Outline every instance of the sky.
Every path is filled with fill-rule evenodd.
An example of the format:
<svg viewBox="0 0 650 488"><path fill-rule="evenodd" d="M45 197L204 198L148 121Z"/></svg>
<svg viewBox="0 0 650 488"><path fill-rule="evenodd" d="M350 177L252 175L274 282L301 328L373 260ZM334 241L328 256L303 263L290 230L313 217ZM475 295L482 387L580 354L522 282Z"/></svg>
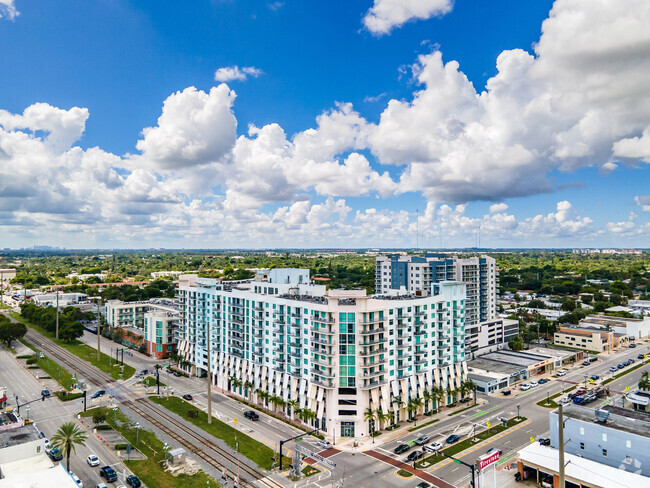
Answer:
<svg viewBox="0 0 650 488"><path fill-rule="evenodd" d="M71 248L443 248L650 247L650 2L639 0L391 0L324 1L198 0L192 2L104 0L52 1L0 0L0 249L46 245Z"/></svg>

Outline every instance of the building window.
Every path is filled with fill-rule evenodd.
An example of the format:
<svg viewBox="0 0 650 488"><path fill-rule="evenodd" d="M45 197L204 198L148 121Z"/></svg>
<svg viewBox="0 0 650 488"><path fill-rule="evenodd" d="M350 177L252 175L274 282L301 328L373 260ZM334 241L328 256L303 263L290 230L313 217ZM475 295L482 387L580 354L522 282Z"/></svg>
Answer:
<svg viewBox="0 0 650 488"><path fill-rule="evenodd" d="M626 440L626 448L631 448L631 440Z"/></svg>
<svg viewBox="0 0 650 488"><path fill-rule="evenodd" d="M584 435L585 434L584 427L580 427L580 435Z"/></svg>
<svg viewBox="0 0 650 488"><path fill-rule="evenodd" d="M580 442L580 449L583 450L584 450L584 443L582 442Z"/></svg>
<svg viewBox="0 0 650 488"><path fill-rule="evenodd" d="M605 442L607 441L607 435L606 433L602 433L602 441Z"/></svg>
<svg viewBox="0 0 650 488"><path fill-rule="evenodd" d="M607 457L607 449L602 449L602 455L605 457Z"/></svg>

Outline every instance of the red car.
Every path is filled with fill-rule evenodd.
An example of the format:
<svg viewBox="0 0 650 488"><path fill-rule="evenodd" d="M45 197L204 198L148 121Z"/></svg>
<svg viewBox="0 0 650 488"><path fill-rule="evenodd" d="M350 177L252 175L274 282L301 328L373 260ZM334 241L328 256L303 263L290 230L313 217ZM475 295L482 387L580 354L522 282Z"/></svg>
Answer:
<svg viewBox="0 0 650 488"><path fill-rule="evenodd" d="M192 401L193 400L193 396L189 394L186 394L182 396L183 399L188 401Z"/></svg>

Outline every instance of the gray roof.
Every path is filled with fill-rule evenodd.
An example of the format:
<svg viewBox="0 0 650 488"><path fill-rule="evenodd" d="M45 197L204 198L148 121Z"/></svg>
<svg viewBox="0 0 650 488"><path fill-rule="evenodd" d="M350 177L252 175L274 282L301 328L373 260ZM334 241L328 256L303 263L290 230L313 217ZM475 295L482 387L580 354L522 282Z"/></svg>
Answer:
<svg viewBox="0 0 650 488"><path fill-rule="evenodd" d="M619 407L614 407L607 405L602 409L609 411L610 415L604 425L610 428L645 437L650 437L650 414ZM563 412L565 417L592 423L596 420L595 409L587 407L571 404L564 406ZM557 414L557 410L553 413Z"/></svg>
<svg viewBox="0 0 650 488"><path fill-rule="evenodd" d="M22 444L37 440L42 437L34 425L26 425L21 427L11 428L0 432L0 449Z"/></svg>
<svg viewBox="0 0 650 488"><path fill-rule="evenodd" d="M522 371L522 367L502 362L483 359L485 356L480 356L479 358L472 360L467 363L469 369L475 369L490 372L496 372L509 375ZM469 374L475 374L471 370Z"/></svg>

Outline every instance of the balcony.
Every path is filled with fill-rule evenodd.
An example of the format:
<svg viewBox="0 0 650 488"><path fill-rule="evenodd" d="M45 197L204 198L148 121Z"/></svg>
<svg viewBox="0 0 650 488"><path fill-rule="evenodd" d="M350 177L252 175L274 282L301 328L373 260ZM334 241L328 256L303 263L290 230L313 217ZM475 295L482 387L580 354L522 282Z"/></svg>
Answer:
<svg viewBox="0 0 650 488"><path fill-rule="evenodd" d="M336 387L335 386L331 380L322 380L314 378L311 378L311 383L315 384L328 389L332 389Z"/></svg>
<svg viewBox="0 0 650 488"><path fill-rule="evenodd" d="M310 328L311 331L317 333L321 334L334 335L337 333L329 327L328 329L317 327L313 325Z"/></svg>
<svg viewBox="0 0 650 488"><path fill-rule="evenodd" d="M369 346L379 344L386 343L388 339L386 338L378 338L376 339L371 340L367 340L365 341L360 343L361 346Z"/></svg>
<svg viewBox="0 0 650 488"><path fill-rule="evenodd" d="M417 365L423 364L427 362L427 358L425 357L421 357L423 358L417 359L417 357L414 363Z"/></svg>
<svg viewBox="0 0 650 488"><path fill-rule="evenodd" d="M310 371L312 374L327 378L329 378L333 379L336 375L332 372L328 372L324 370L312 368Z"/></svg>
<svg viewBox="0 0 650 488"><path fill-rule="evenodd" d="M411 326L411 324L407 322L402 322L398 323L397 326L396 326L398 330L407 328Z"/></svg>
<svg viewBox="0 0 650 488"><path fill-rule="evenodd" d="M311 347L310 350L312 353L329 356L333 357L337 354L335 352L331 352L326 349L320 349L316 347Z"/></svg>
<svg viewBox="0 0 650 488"><path fill-rule="evenodd" d="M359 356L364 357L385 353L387 352L387 349L382 347L383 348L371 349L373 350L367 349L363 349L363 350L359 352Z"/></svg>
<svg viewBox="0 0 650 488"><path fill-rule="evenodd" d="M415 317L419 317L426 316L426 312L422 311L418 311L414 312L414 314Z"/></svg>
<svg viewBox="0 0 650 488"><path fill-rule="evenodd" d="M373 362L366 362L361 365L362 368L369 368L387 363L388 360L385 358L383 359L379 359Z"/></svg>
<svg viewBox="0 0 650 488"><path fill-rule="evenodd" d="M387 380L375 381L370 381L366 380L363 385L362 385L358 388L363 389L369 389L381 386L387 383Z"/></svg>
<svg viewBox="0 0 650 488"><path fill-rule="evenodd" d="M299 348L303 345L298 341L294 341L287 344L291 347L295 348Z"/></svg>
<svg viewBox="0 0 650 488"><path fill-rule="evenodd" d="M334 324L335 322L333 318L331 318L316 316L315 315L310 317L312 321L328 324Z"/></svg>
<svg viewBox="0 0 650 488"><path fill-rule="evenodd" d="M405 349L411 346L411 344L407 342L397 343L396 347L398 350L401 349Z"/></svg>
<svg viewBox="0 0 650 488"><path fill-rule="evenodd" d="M416 330L413 335L420 336L426 335L427 331L425 330Z"/></svg>
<svg viewBox="0 0 650 488"><path fill-rule="evenodd" d="M383 323L385 320L385 318L379 318L373 319L365 318L362 320L362 324L372 324Z"/></svg>
<svg viewBox="0 0 650 488"><path fill-rule="evenodd" d="M302 350L295 350L291 352L290 351L289 356L295 358L299 358L302 356L301 351Z"/></svg>
<svg viewBox="0 0 650 488"><path fill-rule="evenodd" d="M311 342L317 344L329 346L333 346L336 345L332 343L329 338L316 338L312 336L310 339Z"/></svg>
<svg viewBox="0 0 650 488"><path fill-rule="evenodd" d="M369 329L365 329L360 332L360 335L369 335L381 333L386 331L386 327L378 327L380 328Z"/></svg>
<svg viewBox="0 0 650 488"><path fill-rule="evenodd" d="M284 325L286 324L286 320L285 322L284 318L277 318L275 319L274 319L273 323L279 325Z"/></svg>

